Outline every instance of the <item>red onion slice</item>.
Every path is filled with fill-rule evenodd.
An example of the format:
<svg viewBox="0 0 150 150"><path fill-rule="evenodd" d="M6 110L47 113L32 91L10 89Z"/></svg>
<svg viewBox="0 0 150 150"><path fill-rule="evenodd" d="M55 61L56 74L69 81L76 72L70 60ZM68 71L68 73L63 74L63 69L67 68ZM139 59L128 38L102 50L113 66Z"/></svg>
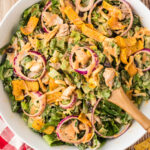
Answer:
<svg viewBox="0 0 150 150"><path fill-rule="evenodd" d="M124 0L118 0L120 1L125 5L128 10L130 14L130 22L127 29L120 35L123 36L131 29L131 28L133 24L134 17L133 16L132 10L129 3L128 3Z"/></svg>
<svg viewBox="0 0 150 150"><path fill-rule="evenodd" d="M95 64L95 65L92 71L94 71L97 67L99 63L98 56L93 50L87 47L80 47L76 49L78 49L83 48L89 51L92 57L92 61L91 64ZM88 70L88 69L90 66L91 65L87 66L89 67L83 68L74 69L73 64L73 56L75 52L76 51L72 51L70 57L70 64L73 69L77 72L83 75L85 75L89 73Z"/></svg>
<svg viewBox="0 0 150 150"><path fill-rule="evenodd" d="M143 49L139 51L134 54L134 59L135 57L135 56L141 53L146 53L150 55L150 49ZM137 69L143 71L143 72L148 71L150 70L150 66L149 66L145 69L143 69L139 68L135 65Z"/></svg>
<svg viewBox="0 0 150 150"><path fill-rule="evenodd" d="M128 3L124 0L118 0L121 2L125 5L128 10L130 14L130 22L127 29L119 36L124 36L131 28L133 24L134 17L133 16L132 10L129 4L130 3ZM93 6L90 10L89 12L88 19L88 23L91 24L92 24L91 20L91 16L93 11L98 4L98 3L102 2L102 0L98 0Z"/></svg>
<svg viewBox="0 0 150 150"><path fill-rule="evenodd" d="M101 0L97 0L94 4L92 8L90 9L88 17L88 23L91 24L92 24L91 17L93 11L98 4L99 3L103 1Z"/></svg>
<svg viewBox="0 0 150 150"><path fill-rule="evenodd" d="M49 33L50 32L49 29L48 30L43 21L43 13L48 10L48 9L51 5L51 1L49 1L45 6L42 12L41 17L41 21L42 27L44 32Z"/></svg>
<svg viewBox="0 0 150 150"><path fill-rule="evenodd" d="M61 108L66 109L72 108L75 104L77 100L77 95L78 94L74 93L71 98L71 102L70 100L69 104L65 105L60 102L59 104Z"/></svg>
<svg viewBox="0 0 150 150"><path fill-rule="evenodd" d="M62 136L61 132L60 131L61 127L62 129L63 124L69 121L70 120L74 119L75 120L79 120L77 116L69 116L67 117L60 121L60 122L57 127L56 132L58 138L63 141L67 143L76 144L84 143L84 141L85 141L88 134L89 132L90 134L90 128L87 124L83 124L85 125L85 133L83 137L81 139L77 140L73 140L67 139L67 137Z"/></svg>
<svg viewBox="0 0 150 150"><path fill-rule="evenodd" d="M36 117L41 115L45 109L46 105L46 95L42 95L42 93L40 92L33 92L31 93L35 99L36 102L38 99L40 106L37 113L33 114L29 114L22 109L25 115L29 116L30 117Z"/></svg>
<svg viewBox="0 0 150 150"><path fill-rule="evenodd" d="M14 59L14 65L13 63L14 67L14 71L16 74L17 75L22 79L24 80L31 81L37 81L37 80L42 78L45 74L46 70L46 61L45 57L38 52L36 51L31 51L25 52L27 51L23 51L19 53ZM43 70L39 78L33 79L26 76L21 72L21 69L19 65L21 64L19 64L22 59L27 56L29 55L32 55L38 57L38 59L41 59L43 64Z"/></svg>
<svg viewBox="0 0 150 150"><path fill-rule="evenodd" d="M89 4L85 7L82 7L80 3L81 3L81 0L77 0L75 1L76 7L77 9L82 12L85 12L90 10L94 3L94 0L89 0Z"/></svg>
<svg viewBox="0 0 150 150"><path fill-rule="evenodd" d="M94 123L95 118L94 120L94 114L97 106L101 100L100 98L95 104L93 108L92 115L91 119L92 125L96 133L100 136L104 138L113 139L118 137L125 133L130 126L130 123L124 126L124 129L123 129L118 133L112 136L105 136L101 134L101 133L97 131Z"/></svg>

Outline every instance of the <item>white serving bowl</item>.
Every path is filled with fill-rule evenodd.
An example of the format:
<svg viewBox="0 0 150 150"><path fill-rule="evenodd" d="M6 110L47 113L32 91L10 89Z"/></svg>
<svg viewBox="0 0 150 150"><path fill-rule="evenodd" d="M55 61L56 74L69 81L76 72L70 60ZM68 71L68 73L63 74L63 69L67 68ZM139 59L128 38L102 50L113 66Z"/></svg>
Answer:
<svg viewBox="0 0 150 150"><path fill-rule="evenodd" d="M0 82L0 113L9 126L13 132L19 136L22 140L33 148L37 150L65 150L69 149L70 150L74 150L78 148L65 146L55 147L49 147L49 146L42 138L42 137L35 133L30 130L19 115L16 113L12 113L9 100L6 93L4 92L2 82ZM39 1L40 0L19 0L10 10L4 18L0 24L0 48L2 48L9 41L12 34L15 30L19 21L21 15L25 9L29 7L35 3ZM116 139L112 140L110 140L103 146L101 150L123 150L127 148L133 144L147 132L138 124L138 123L134 121L132 125L127 132L120 137ZM142 22L144 26L150 29L150 11L139 1L141 0L127 0L131 5L135 11L141 18ZM141 110L146 116L150 118L150 102L142 105Z"/></svg>

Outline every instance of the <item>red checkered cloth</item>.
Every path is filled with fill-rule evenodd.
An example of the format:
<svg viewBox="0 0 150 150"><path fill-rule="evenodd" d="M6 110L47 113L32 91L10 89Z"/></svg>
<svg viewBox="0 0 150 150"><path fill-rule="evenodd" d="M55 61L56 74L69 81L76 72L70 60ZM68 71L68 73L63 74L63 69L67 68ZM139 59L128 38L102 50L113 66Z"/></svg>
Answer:
<svg viewBox="0 0 150 150"><path fill-rule="evenodd" d="M0 115L0 150L34 150L28 146L19 139L7 126L1 117Z"/></svg>

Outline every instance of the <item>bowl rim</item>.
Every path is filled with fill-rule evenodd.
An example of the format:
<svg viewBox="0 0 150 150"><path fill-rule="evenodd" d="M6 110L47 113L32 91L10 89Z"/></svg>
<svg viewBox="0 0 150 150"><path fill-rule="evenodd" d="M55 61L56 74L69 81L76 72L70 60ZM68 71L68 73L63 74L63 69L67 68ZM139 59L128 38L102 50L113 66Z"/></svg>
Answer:
<svg viewBox="0 0 150 150"><path fill-rule="evenodd" d="M18 136L22 142L24 142L28 145L34 149L38 149L36 146L32 145L27 141L23 139L24 138L20 136L19 133L18 134L16 130L15 132L15 128L14 130L8 122L7 118L5 118L5 114L4 116L3 112L0 111L0 116L1 114L2 118L6 124L16 136ZM9 16L14 10L21 2L23 0L18 0L9 10L5 15L0 22L0 29L2 26ZM145 9L147 10L145 11L150 11L148 8L148 7L145 6L141 1L142 0L137 0L139 4L140 5ZM138 139L138 140L146 133L145 129L142 133L142 134ZM129 147L126 148L128 148L137 142L138 141L135 141L133 142L132 143Z"/></svg>
<svg viewBox="0 0 150 150"><path fill-rule="evenodd" d="M15 8L22 0L19 0L14 4L12 6L4 16L0 22L0 29L2 25L5 21L9 15Z"/></svg>

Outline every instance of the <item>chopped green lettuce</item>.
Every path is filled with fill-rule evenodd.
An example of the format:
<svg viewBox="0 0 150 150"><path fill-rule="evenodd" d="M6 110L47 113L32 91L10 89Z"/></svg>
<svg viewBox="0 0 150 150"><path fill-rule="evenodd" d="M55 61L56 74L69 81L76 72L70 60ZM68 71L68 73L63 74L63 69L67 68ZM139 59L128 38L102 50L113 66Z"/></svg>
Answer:
<svg viewBox="0 0 150 150"><path fill-rule="evenodd" d="M145 48L149 48L150 50L150 37L149 36L145 36L144 40L145 38Z"/></svg>
<svg viewBox="0 0 150 150"><path fill-rule="evenodd" d="M71 36L74 40L75 45L76 44L80 42L81 38L81 33L78 32L73 30L71 33Z"/></svg>
<svg viewBox="0 0 150 150"><path fill-rule="evenodd" d="M64 143L57 139L57 137L56 133L54 133L50 135L44 135L43 138L50 146L57 146L65 144Z"/></svg>
<svg viewBox="0 0 150 150"><path fill-rule="evenodd" d="M59 72L52 68L50 68L50 72L48 73L51 78L56 79L62 79L62 76Z"/></svg>

